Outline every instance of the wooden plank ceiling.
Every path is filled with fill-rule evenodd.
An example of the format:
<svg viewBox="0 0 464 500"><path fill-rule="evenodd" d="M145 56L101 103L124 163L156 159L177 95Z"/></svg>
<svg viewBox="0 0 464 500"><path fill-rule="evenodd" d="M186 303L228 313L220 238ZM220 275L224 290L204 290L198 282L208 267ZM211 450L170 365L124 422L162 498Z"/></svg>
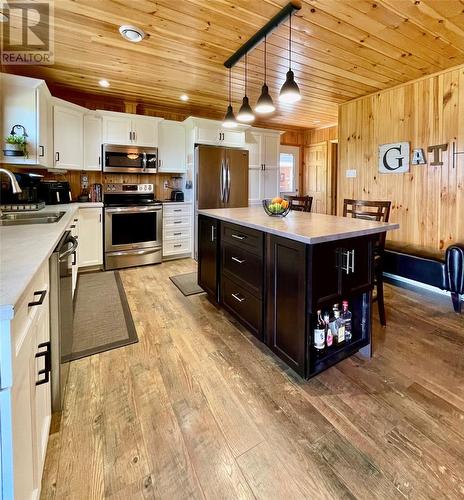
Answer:
<svg viewBox="0 0 464 500"><path fill-rule="evenodd" d="M51 66L11 66L2 70L43 78L55 86L174 108L219 118L226 108L227 72L222 63L285 4L287 0L92 0L55 0L55 64ZM464 6L461 0L306 0L294 19L293 68L304 99L293 105L281 105L266 122L303 127L318 127L336 123L339 103L457 65L464 62ZM268 39L268 83L275 101L287 70L288 27L285 22ZM262 82L263 48L261 44L249 56L249 96L252 104L257 100ZM127 42L117 32L121 24L133 24L143 29L149 36L139 44ZM243 93L244 74L241 61L233 70L233 102L237 112ZM112 86L108 89L99 88L98 80L102 78L108 79ZM183 93L190 95L190 101L184 104L178 98Z"/></svg>

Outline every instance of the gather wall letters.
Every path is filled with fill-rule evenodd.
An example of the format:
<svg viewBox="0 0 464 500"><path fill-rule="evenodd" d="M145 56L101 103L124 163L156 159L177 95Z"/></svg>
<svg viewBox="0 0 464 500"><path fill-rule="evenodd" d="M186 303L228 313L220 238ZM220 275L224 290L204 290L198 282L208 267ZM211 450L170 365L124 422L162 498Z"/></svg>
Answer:
<svg viewBox="0 0 464 500"><path fill-rule="evenodd" d="M397 143L384 144L379 146L379 156L378 169L380 173L404 173L409 171L410 159L410 147L409 142L399 142ZM428 153L433 153L433 159L430 166L440 166L444 164L441 158L441 153L447 151L448 144L431 145L427 149ZM423 165L427 164L426 154L422 148L413 149L411 163L414 165Z"/></svg>

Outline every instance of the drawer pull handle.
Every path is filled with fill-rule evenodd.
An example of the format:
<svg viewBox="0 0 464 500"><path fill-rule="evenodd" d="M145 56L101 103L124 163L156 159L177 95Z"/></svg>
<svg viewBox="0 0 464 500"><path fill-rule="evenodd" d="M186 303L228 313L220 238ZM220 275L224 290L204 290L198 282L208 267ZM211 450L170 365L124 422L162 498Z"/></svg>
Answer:
<svg viewBox="0 0 464 500"><path fill-rule="evenodd" d="M172 211L177 212L182 212L182 209L175 209Z"/></svg>
<svg viewBox="0 0 464 500"><path fill-rule="evenodd" d="M174 232L173 235L176 236L182 235L182 232Z"/></svg>
<svg viewBox="0 0 464 500"><path fill-rule="evenodd" d="M36 301L29 302L28 305L30 307L41 305L43 302L47 293L47 290L40 290L42 291L38 291L34 292L34 296L40 295L40 298Z"/></svg>
<svg viewBox="0 0 464 500"><path fill-rule="evenodd" d="M231 257L232 260L240 264L244 264L243 263L247 261L245 259L241 260L239 258L235 257Z"/></svg>
<svg viewBox="0 0 464 500"><path fill-rule="evenodd" d="M48 383L50 381L51 363L51 345L49 340L48 342L40 343L38 346L39 349L44 348L47 350L42 351L35 354L35 358L45 357L45 364L44 368L38 371L38 375L44 375L44 378L36 381L36 385L40 385Z"/></svg>
<svg viewBox="0 0 464 500"><path fill-rule="evenodd" d="M175 224L179 224L183 222L181 221L174 221L173 223Z"/></svg>
<svg viewBox="0 0 464 500"><path fill-rule="evenodd" d="M240 298L238 293L233 293L231 294L234 299L241 303L241 302L245 301L245 298Z"/></svg>
<svg viewBox="0 0 464 500"><path fill-rule="evenodd" d="M174 246L174 248L176 248L182 247L182 244L176 244L172 246Z"/></svg>
<svg viewBox="0 0 464 500"><path fill-rule="evenodd" d="M246 236L243 235L233 234L231 236L236 239L242 240L246 239Z"/></svg>

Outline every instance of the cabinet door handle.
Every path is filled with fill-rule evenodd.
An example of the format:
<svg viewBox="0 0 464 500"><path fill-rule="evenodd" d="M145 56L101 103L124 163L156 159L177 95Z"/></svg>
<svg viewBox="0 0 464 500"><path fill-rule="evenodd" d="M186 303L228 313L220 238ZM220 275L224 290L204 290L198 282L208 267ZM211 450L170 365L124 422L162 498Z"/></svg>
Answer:
<svg viewBox="0 0 464 500"><path fill-rule="evenodd" d="M36 386L48 383L50 381L51 363L51 345L49 340L48 342L40 343L38 346L39 349L45 348L45 351L38 352L34 355L36 359L44 357L45 365L43 369L38 370L38 376L44 375L44 378L36 381Z"/></svg>
<svg viewBox="0 0 464 500"><path fill-rule="evenodd" d="M99 223L103 222L102 221L102 215L100 212L99 217Z"/></svg>
<svg viewBox="0 0 464 500"><path fill-rule="evenodd" d="M241 302L245 301L245 298L240 298L238 293L233 293L231 294L234 299L241 303Z"/></svg>
<svg viewBox="0 0 464 500"><path fill-rule="evenodd" d="M76 253L78 252L75 251L72 253L73 257L72 266L76 265L77 261ZM77 238L76 236L75 238Z"/></svg>
<svg viewBox="0 0 464 500"><path fill-rule="evenodd" d="M172 211L177 212L182 212L182 209L175 209Z"/></svg>
<svg viewBox="0 0 464 500"><path fill-rule="evenodd" d="M173 245L174 248L178 248L182 246L182 244L177 244Z"/></svg>
<svg viewBox="0 0 464 500"><path fill-rule="evenodd" d="M39 156L42 157L44 156L44 147L43 145L39 145L39 151L40 149Z"/></svg>
<svg viewBox="0 0 464 500"><path fill-rule="evenodd" d="M133 131L133 140L136 141L136 131Z"/></svg>
<svg viewBox="0 0 464 500"><path fill-rule="evenodd" d="M247 239L245 238L247 237L243 235L233 234L231 236L236 239L241 240Z"/></svg>
<svg viewBox="0 0 464 500"><path fill-rule="evenodd" d="M348 266L351 273L354 273L355 269L354 259L355 257L355 251L354 249L350 251L351 259L351 266L348 262Z"/></svg>
<svg viewBox="0 0 464 500"><path fill-rule="evenodd" d="M173 235L175 236L179 236L183 234L180 232L174 232Z"/></svg>
<svg viewBox="0 0 464 500"><path fill-rule="evenodd" d="M102 165L101 164L101 156L99 156L98 159L98 166Z"/></svg>
<svg viewBox="0 0 464 500"><path fill-rule="evenodd" d="M216 233L216 228L215 226L211 226L211 242L214 242L216 240L216 236L215 231Z"/></svg>
<svg viewBox="0 0 464 500"><path fill-rule="evenodd" d="M231 257L232 260L240 264L242 264L247 261L245 259L241 260L239 258L232 256L234 257Z"/></svg>
<svg viewBox="0 0 464 500"><path fill-rule="evenodd" d="M40 296L38 300L34 301L28 303L28 307L31 307L41 305L43 302L47 293L47 290L43 290L39 291L35 291L34 293L34 297L35 296L39 295Z"/></svg>
<svg viewBox="0 0 464 500"><path fill-rule="evenodd" d="M180 220L176 221L173 221L174 224L178 224L182 223L182 221L178 221Z"/></svg>
<svg viewBox="0 0 464 500"><path fill-rule="evenodd" d="M55 154L55 161L58 162L60 161L60 154L61 153L57 152Z"/></svg>

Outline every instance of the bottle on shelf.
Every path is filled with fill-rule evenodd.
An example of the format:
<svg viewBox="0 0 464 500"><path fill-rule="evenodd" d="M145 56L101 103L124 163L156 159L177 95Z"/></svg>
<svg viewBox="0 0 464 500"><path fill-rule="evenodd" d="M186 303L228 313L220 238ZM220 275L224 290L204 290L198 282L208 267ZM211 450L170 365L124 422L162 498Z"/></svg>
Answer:
<svg viewBox="0 0 464 500"><path fill-rule="evenodd" d="M335 320L335 330L334 339L336 344L340 344L344 342L345 340L345 328L343 319L341 317L339 309L334 310Z"/></svg>
<svg viewBox="0 0 464 500"><path fill-rule="evenodd" d="M348 342L351 341L352 337L352 314L348 309L348 301L343 301L342 305L343 307L343 311L341 315L341 317L344 323L345 336L345 340Z"/></svg>
<svg viewBox="0 0 464 500"><path fill-rule="evenodd" d="M330 327L330 316L328 311L326 311L323 318L325 323L326 337L326 343L327 347L331 347L333 344L333 336L332 331Z"/></svg>
<svg viewBox="0 0 464 500"><path fill-rule="evenodd" d="M330 318L329 324L329 328L332 334L333 339L334 343L337 343L336 339L337 333L337 329L336 320L339 316L339 308L338 304L334 304L333 308L332 309L332 314Z"/></svg>
<svg viewBox="0 0 464 500"><path fill-rule="evenodd" d="M321 310L317 310L317 319L316 326L314 330L314 340L313 340L317 355L321 355L325 347L326 337L326 325L323 319Z"/></svg>

